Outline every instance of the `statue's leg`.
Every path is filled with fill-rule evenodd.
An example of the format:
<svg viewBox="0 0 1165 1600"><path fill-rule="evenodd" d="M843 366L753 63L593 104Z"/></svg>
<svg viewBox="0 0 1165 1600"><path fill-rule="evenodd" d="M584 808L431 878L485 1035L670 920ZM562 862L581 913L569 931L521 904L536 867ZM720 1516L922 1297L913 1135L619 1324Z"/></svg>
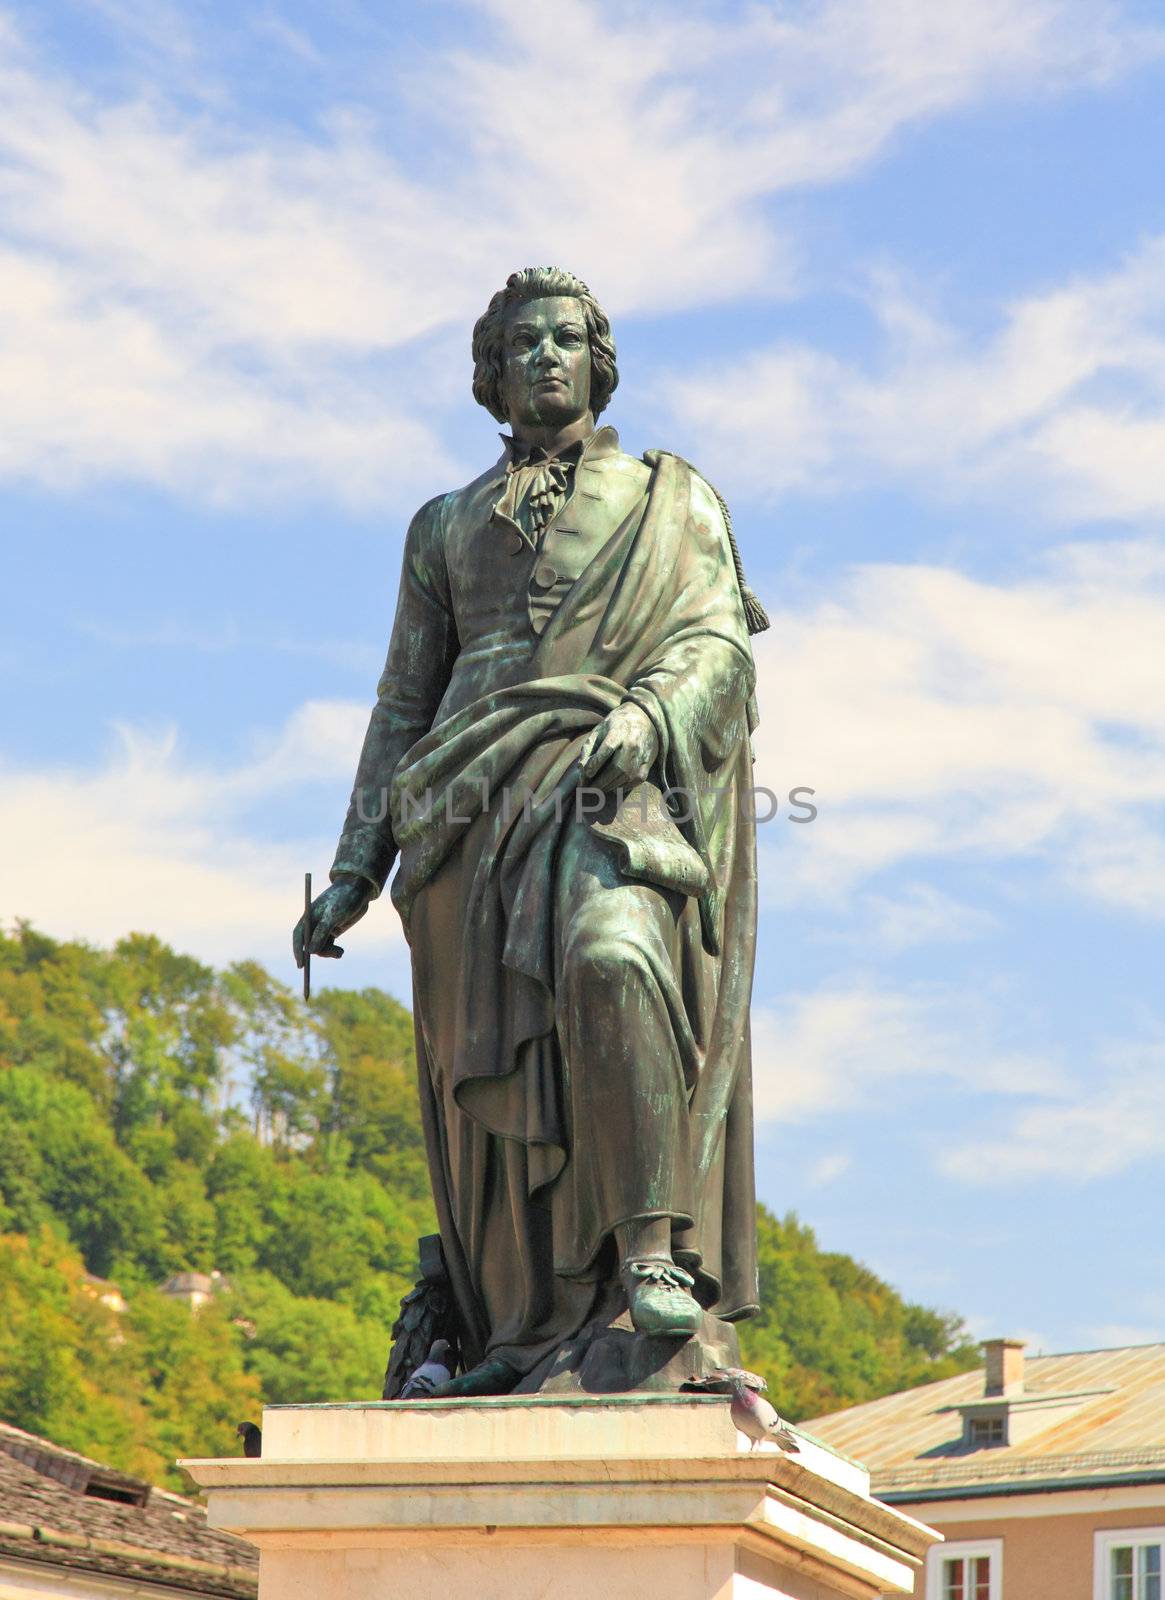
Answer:
<svg viewBox="0 0 1165 1600"><path fill-rule="evenodd" d="M572 1128L570 1170L554 1205L571 1206L583 1255L594 1251L606 1236L614 1236L634 1321L641 1331L679 1336L694 1332L701 1319L689 1275L672 1263L671 1232L693 1226L693 1182L688 1104L701 1056L692 1026L693 995L684 991L685 920L696 912L684 896L621 877L613 848L578 821L570 823L560 862L557 891L558 934L557 1019ZM555 1230L561 1237L564 1219L558 1216Z"/></svg>
<svg viewBox="0 0 1165 1600"><path fill-rule="evenodd" d="M454 1095L452 1065L457 1044L457 994L465 952L464 876L473 851L456 851L416 900L412 918L414 1007L418 1022L418 1067L431 1179L452 1279L463 1286L458 1300L472 1325L474 1370L457 1379L455 1393L503 1393L579 1330L594 1306L595 1282L555 1274L550 1210L532 1200L528 1150L521 1141L500 1137L462 1109Z"/></svg>

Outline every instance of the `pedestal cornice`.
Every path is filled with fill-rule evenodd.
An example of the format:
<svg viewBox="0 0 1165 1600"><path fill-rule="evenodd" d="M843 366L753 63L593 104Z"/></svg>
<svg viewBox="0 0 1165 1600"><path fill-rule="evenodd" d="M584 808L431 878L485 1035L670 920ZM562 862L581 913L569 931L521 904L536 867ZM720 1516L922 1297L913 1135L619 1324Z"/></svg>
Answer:
<svg viewBox="0 0 1165 1600"><path fill-rule="evenodd" d="M181 1463L210 1497L211 1522L254 1541L262 1551L330 1549L339 1541L368 1550L475 1546L506 1547L617 1545L641 1551L653 1546L731 1547L743 1558L813 1574L821 1592L859 1596L912 1591L914 1576L937 1534L870 1496L865 1470L806 1436L796 1457L766 1444L753 1453L731 1424L726 1400L683 1396L622 1396L568 1401L540 1398L268 1409L264 1417L264 1454L260 1460L192 1460Z"/></svg>

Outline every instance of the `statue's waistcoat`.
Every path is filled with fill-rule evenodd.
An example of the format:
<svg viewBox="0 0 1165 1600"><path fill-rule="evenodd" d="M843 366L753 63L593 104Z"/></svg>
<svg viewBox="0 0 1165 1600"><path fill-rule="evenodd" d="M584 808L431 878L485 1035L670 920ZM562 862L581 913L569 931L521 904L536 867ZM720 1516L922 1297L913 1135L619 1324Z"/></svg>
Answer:
<svg viewBox="0 0 1165 1600"><path fill-rule="evenodd" d="M571 494L536 544L512 519L494 511L505 481L505 459L471 485L447 498L444 525L445 560L460 650L441 713L446 715L481 694L515 680L569 589L629 515L644 509L651 471L642 461L621 452L614 429L603 428L590 438L573 472Z"/></svg>
<svg viewBox="0 0 1165 1600"><path fill-rule="evenodd" d="M585 455L574 471L574 491L543 534L527 583L527 609L532 630L539 636L572 584L642 499L649 474L643 464L619 453L588 459Z"/></svg>

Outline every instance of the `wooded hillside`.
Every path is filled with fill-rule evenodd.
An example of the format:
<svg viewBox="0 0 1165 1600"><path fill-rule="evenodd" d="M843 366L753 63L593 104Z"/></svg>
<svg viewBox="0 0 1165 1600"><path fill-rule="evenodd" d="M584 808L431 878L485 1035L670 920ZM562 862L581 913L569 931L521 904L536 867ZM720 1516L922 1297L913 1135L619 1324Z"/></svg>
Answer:
<svg viewBox="0 0 1165 1600"><path fill-rule="evenodd" d="M416 1238L434 1227L415 1092L411 1017L379 990L324 990L309 1008L254 962L216 971L147 936L135 935L108 951L51 939L22 925L0 939L0 1417L137 1474L174 1485L173 1457L237 1452L234 1424L266 1402L377 1397L398 1300L414 1281ZM762 1315L741 1331L747 1364L766 1375L780 1408L794 1419L962 1370L976 1359L959 1319L914 1306L846 1255L821 1252L810 1228L759 1209ZM162 1281L182 1270L222 1273L221 1290L197 1313L159 1291ZM96 1278L114 1282L127 1305L118 1309Z"/></svg>

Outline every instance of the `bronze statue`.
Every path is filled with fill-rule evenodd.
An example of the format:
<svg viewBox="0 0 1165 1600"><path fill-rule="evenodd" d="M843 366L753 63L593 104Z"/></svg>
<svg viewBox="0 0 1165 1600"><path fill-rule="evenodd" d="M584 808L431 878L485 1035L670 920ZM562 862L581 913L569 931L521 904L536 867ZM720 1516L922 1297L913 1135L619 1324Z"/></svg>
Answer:
<svg viewBox="0 0 1165 1600"><path fill-rule="evenodd" d="M755 825L750 805L754 670L749 634L767 624L744 579L723 501L687 462L672 454L625 455L613 428L594 425L618 383L610 323L584 283L559 268L514 272L473 330L474 398L510 429L501 458L469 485L425 504L408 528L395 623L328 888L312 903L309 946L314 955L340 955L334 938L361 918L399 860L391 892L411 945L420 1096L445 1263L456 1306L463 1370L445 1392L483 1395L537 1387L584 1329L621 1311L627 1334L672 1349L717 1319L720 1329L757 1308L749 1021L756 916Z"/></svg>

